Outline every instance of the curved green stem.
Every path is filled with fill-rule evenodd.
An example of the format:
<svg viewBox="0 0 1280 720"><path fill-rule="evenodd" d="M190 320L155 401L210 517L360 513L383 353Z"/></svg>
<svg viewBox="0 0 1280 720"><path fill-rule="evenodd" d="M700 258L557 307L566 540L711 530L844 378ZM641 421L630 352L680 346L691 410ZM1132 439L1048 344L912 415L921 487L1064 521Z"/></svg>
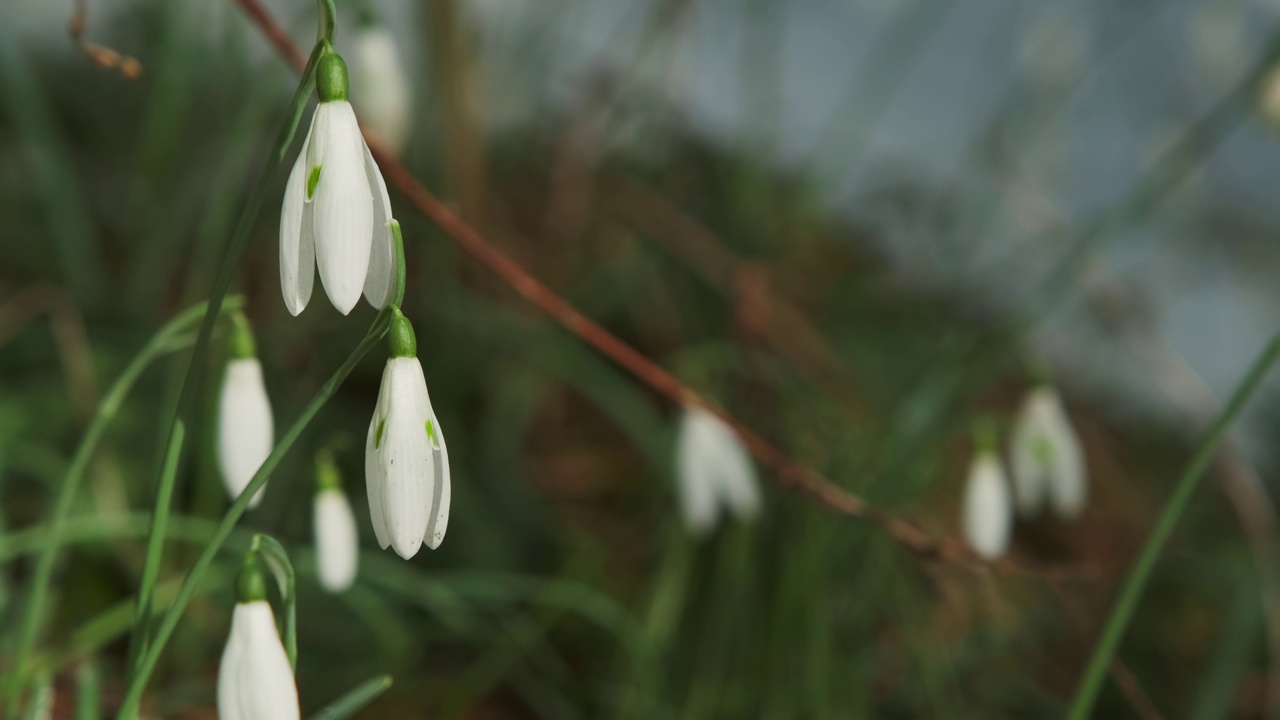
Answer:
<svg viewBox="0 0 1280 720"><path fill-rule="evenodd" d="M334 0L317 0L318 19L317 46L326 42L331 44L334 38L336 23L336 11Z"/></svg>
<svg viewBox="0 0 1280 720"><path fill-rule="evenodd" d="M287 553L280 543L267 534L255 534L249 553L257 556L270 571L278 585L284 607L285 618L283 636L284 645L290 665L296 672L297 660L297 633L296 608L297 604L296 575Z"/></svg>
<svg viewBox="0 0 1280 720"><path fill-rule="evenodd" d="M174 464L165 463L157 480L152 529L148 540L136 615L136 626L131 640L129 655L131 661L141 656L147 648L152 607L152 593L159 571L171 496L182 457L182 435L193 411L201 372L216 314L213 309L218 307L228 291L231 281L259 212L278 169L289 148L306 105L310 97L315 67L323 51L322 44L316 45L291 102L289 113L277 136L274 149L256 182L248 202L225 251L210 298L210 305L185 372L175 414L165 441L167 457L173 456Z"/></svg>
<svg viewBox="0 0 1280 720"><path fill-rule="evenodd" d="M1178 481L1173 493L1129 574L1079 686L1068 716L1069 720L1084 720L1090 716L1109 666L1157 561L1214 455L1229 426L1258 387L1280 355L1280 334L1272 339L1199 443L1191 462Z"/></svg>
<svg viewBox="0 0 1280 720"><path fill-rule="evenodd" d="M114 419L124 399L143 372L156 358L192 345L192 337L179 335L189 329L205 312L205 304L201 303L180 314L160 329L127 366L101 401L63 479L56 499L42 550L38 559L25 609L11 673L6 690L9 714L15 717L25 680L27 660L38 637L50 582L65 523L73 504L75 496L103 433ZM240 298L232 298L215 312L237 309L241 303Z"/></svg>
<svg viewBox="0 0 1280 720"><path fill-rule="evenodd" d="M406 272L404 246L401 226L393 217L389 223L393 240L395 269L395 287L393 303L398 308L403 305L406 283Z"/></svg>
<svg viewBox="0 0 1280 720"><path fill-rule="evenodd" d="M172 634L187 604L217 553L247 508L252 497L266 482L269 476L318 412L335 393L360 359L381 340L386 333L391 312L384 310L378 315L366 336L342 365L320 389L269 455L252 479L223 516L212 537L187 575L177 596L160 620L154 637L145 649L131 675L124 701L117 717L122 720L135 720L138 714L142 693L165 645Z"/></svg>

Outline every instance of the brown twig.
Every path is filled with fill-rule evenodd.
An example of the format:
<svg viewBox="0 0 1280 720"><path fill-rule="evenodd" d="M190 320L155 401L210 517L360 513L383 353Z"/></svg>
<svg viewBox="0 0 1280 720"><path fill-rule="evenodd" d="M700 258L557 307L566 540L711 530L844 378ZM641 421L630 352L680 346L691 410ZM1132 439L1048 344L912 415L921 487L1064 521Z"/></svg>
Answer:
<svg viewBox="0 0 1280 720"><path fill-rule="evenodd" d="M615 177L604 183L603 193L606 206L623 220L644 231L645 236L688 267L708 285L729 298L741 294L743 271L751 271L753 264L741 259L709 230L664 195L627 178ZM760 323L764 334L776 352L811 375L856 414L864 413L866 405L861 389L821 332L799 308L778 292L768 289L768 309Z"/></svg>
<svg viewBox="0 0 1280 720"><path fill-rule="evenodd" d="M698 406L715 414L734 429L750 453L774 473L780 485L801 492L832 512L868 521L921 558L962 564L982 564L962 540L934 537L907 520L872 505L810 469L792 461L786 454L688 387L658 365L577 310L491 244L415 178L409 170L371 139L367 142L387 182L472 257L530 303L654 390L680 406ZM258 0L236 0L284 58L300 71L305 67L306 59ZM1077 570L1036 569L1007 559L991 565L994 569L1014 574L1079 576Z"/></svg>
<svg viewBox="0 0 1280 720"><path fill-rule="evenodd" d="M144 68L136 58L122 54L113 49L84 39L87 25L87 0L76 0L73 14L68 24L68 32L72 40L87 59L102 68L119 72L124 77L131 80L140 76Z"/></svg>

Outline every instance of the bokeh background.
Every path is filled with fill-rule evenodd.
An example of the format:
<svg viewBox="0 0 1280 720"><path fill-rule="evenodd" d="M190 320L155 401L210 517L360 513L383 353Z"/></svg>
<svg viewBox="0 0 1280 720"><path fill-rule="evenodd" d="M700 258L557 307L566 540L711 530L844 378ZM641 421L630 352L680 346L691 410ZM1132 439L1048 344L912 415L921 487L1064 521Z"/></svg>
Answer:
<svg viewBox="0 0 1280 720"><path fill-rule="evenodd" d="M406 307L452 458L454 499L448 539L408 562L376 549L364 504L362 446L384 358L371 352L272 477L263 505L241 523L285 542L301 571L299 684L305 716L372 674L391 673L397 682L362 718L1042 718L1062 715L1118 587L1205 423L1280 323L1276 285L1280 143L1257 98L1280 23L1280 3L1266 0L452 0L339 2L338 50L364 14L391 28L412 87L413 122L403 162L493 243L583 311L804 463L940 536L955 536L975 417L1010 418L1038 367L1053 375L1086 449L1092 500L1082 520L1019 523L1011 553L1022 562L1065 571L1025 576L921 562L866 524L837 517L778 486L764 470L765 510L756 524L730 523L698 542L680 525L672 484L675 408L504 288L393 192L410 266ZM166 318L202 298L294 89L294 75L232 1L90 0L85 38L138 59L138 78L95 66L66 35L72 1L8 0L0 6L0 522L0 608L6 649L11 647L31 558L11 549L41 520L100 393ZM1279 557L1272 499L1279 414L1272 385L1249 407L1185 517L1121 648L1096 717L1265 717ZM96 673L107 709L119 701L129 610L144 547L137 535L75 544L62 563L45 651L58 660L56 717L72 717L77 678ZM344 319L317 295L303 316L290 318L279 296L277 242L279 177L235 281L257 335L278 428L284 428L361 337L374 312L364 305ZM76 523L141 527L184 357L149 370L113 425L77 503ZM153 718L208 718L245 534L238 535L186 614L147 697ZM309 554L313 455L335 444L365 545L358 586L335 598L317 588ZM175 501L185 535L169 543L164 576L176 583L227 503L211 449L217 383L206 383L194 449ZM310 0L264 2L304 48L315 30ZM216 378L226 348L203 360Z"/></svg>

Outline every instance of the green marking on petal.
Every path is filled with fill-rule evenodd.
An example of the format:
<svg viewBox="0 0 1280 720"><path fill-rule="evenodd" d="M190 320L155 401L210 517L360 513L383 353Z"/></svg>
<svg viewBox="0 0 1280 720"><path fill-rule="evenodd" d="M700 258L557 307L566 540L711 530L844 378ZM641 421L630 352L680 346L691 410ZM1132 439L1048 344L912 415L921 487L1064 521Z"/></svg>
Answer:
<svg viewBox="0 0 1280 720"><path fill-rule="evenodd" d="M438 446L438 441L436 437L435 428L432 419L427 419L425 422L425 429L428 437L434 445Z"/></svg>
<svg viewBox="0 0 1280 720"><path fill-rule="evenodd" d="M380 448L381 441L385 428L386 420L384 419L380 420L375 435L375 449Z"/></svg>
<svg viewBox="0 0 1280 720"><path fill-rule="evenodd" d="M316 187L320 178L321 170L321 166L318 165L312 169L307 182L307 196L308 200L313 199Z"/></svg>
<svg viewBox="0 0 1280 720"><path fill-rule="evenodd" d="M1032 442L1032 450L1033 456L1038 464L1045 469L1053 464L1055 456L1055 449L1053 443L1044 434L1040 434L1033 437Z"/></svg>

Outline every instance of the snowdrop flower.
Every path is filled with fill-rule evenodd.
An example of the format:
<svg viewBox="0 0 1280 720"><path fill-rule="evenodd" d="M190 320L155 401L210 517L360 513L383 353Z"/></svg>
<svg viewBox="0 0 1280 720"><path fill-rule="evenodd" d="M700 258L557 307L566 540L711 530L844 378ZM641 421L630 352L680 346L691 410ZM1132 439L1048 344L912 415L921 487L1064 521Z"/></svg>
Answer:
<svg viewBox="0 0 1280 720"><path fill-rule="evenodd" d="M757 479L750 459L735 431L716 415L701 407L687 406L680 427L676 450L678 496L686 528L695 535L704 536L716 526L722 505L743 520L751 520L758 514L761 503Z"/></svg>
<svg viewBox="0 0 1280 720"><path fill-rule="evenodd" d="M351 101L359 111L365 129L376 142L395 155L399 155L405 146L409 134L411 102L409 83L402 66L394 38L386 28L378 25L368 25L358 30L353 41L352 68L355 79L351 93Z"/></svg>
<svg viewBox="0 0 1280 720"><path fill-rule="evenodd" d="M970 545L979 556L987 560L993 560L1003 555L1008 544L1012 522L1012 503L1005 473L1000 461L994 452L989 449L983 449L978 452L970 468L964 500L963 519L964 535Z"/></svg>
<svg viewBox="0 0 1280 720"><path fill-rule="evenodd" d="M1048 385L1039 385L1028 394L1014 425L1010 445L1010 461L1019 513L1028 516L1038 512L1047 500L1053 511L1063 519L1073 519L1084 509L1087 493L1087 480L1082 449L1056 391Z"/></svg>
<svg viewBox="0 0 1280 720"><path fill-rule="evenodd" d="M450 502L450 474L447 447L437 418L432 408L421 365L416 356L416 341L411 323L398 312L394 316L389 334L391 355L384 370L379 394L366 442L366 482L372 523L379 545L384 549L390 546L405 560L413 557L423 542L433 549L439 546L446 533Z"/></svg>
<svg viewBox="0 0 1280 720"><path fill-rule="evenodd" d="M238 601L233 612L231 628L219 669L217 693L217 707L220 720L298 720L300 713L298 695L293 671L278 633L272 609L266 599L265 583L260 570L249 561L243 569L237 582Z"/></svg>
<svg viewBox="0 0 1280 720"><path fill-rule="evenodd" d="M296 317L307 305L313 288L314 270L318 265L321 282L333 306L345 315L353 309L362 294L379 310L389 302L395 275L390 203L384 180L364 141L349 101L346 67L341 57L331 51L317 64L316 83L319 98L307 136L286 184L280 224L280 265L282 292L288 310Z"/></svg>
<svg viewBox="0 0 1280 720"><path fill-rule="evenodd" d="M327 590L335 593L343 591L352 585L357 574L359 542L354 515L347 497L341 487L341 479L331 458L326 452L317 462L317 479L318 489L314 501L314 531L317 554L317 564L320 583Z"/></svg>
<svg viewBox="0 0 1280 720"><path fill-rule="evenodd" d="M1260 86L1258 102L1260 110L1267 121L1275 128L1280 128L1280 64L1267 73Z"/></svg>
<svg viewBox="0 0 1280 720"><path fill-rule="evenodd" d="M252 335L243 316L237 316L234 321L232 336L232 358L226 366L219 402L217 456L225 485L233 501L245 489L274 447L273 417L263 380L262 366L257 358ZM262 498L265 485L254 494L249 507L256 507Z"/></svg>

